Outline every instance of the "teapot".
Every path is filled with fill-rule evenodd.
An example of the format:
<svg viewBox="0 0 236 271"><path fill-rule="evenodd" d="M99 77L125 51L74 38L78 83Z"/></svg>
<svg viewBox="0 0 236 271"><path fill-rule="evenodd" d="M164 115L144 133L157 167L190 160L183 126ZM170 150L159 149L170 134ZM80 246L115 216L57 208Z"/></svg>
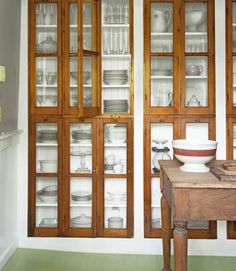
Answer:
<svg viewBox="0 0 236 271"><path fill-rule="evenodd" d="M169 9L161 10L156 9L152 9L151 16L152 33L153 32L167 32L168 28L170 25L172 17L171 12Z"/></svg>

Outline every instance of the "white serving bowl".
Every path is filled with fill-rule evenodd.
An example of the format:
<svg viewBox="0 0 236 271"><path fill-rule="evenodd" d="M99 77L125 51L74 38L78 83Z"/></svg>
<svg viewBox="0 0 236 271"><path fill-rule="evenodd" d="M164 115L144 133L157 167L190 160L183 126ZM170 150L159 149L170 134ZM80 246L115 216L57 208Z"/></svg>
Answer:
<svg viewBox="0 0 236 271"><path fill-rule="evenodd" d="M205 164L211 161L215 156L217 148L217 144L219 144L215 141L207 140L190 140L182 139L180 140L174 140L172 143L174 153L176 158L180 161L184 163L185 164L179 168L183 171L190 172L207 172L210 170L209 169Z"/></svg>
<svg viewBox="0 0 236 271"><path fill-rule="evenodd" d="M204 22L205 18L205 11L189 11L187 12L186 13L186 22L187 30L191 32L195 32L197 31L197 27Z"/></svg>

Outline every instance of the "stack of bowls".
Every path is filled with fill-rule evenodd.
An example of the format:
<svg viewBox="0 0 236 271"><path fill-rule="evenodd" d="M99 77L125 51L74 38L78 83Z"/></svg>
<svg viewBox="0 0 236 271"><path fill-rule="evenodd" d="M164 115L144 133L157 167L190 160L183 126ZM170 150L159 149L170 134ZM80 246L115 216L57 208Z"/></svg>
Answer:
<svg viewBox="0 0 236 271"><path fill-rule="evenodd" d="M39 227L44 228L53 228L57 227L58 222L57 218L43 218L39 224Z"/></svg>
<svg viewBox="0 0 236 271"><path fill-rule="evenodd" d="M40 201L45 202L57 202L58 195L57 186L47 186L45 187L39 191L37 193L38 199L39 197Z"/></svg>
<svg viewBox="0 0 236 271"><path fill-rule="evenodd" d="M111 217L109 218L108 219L108 228L119 229L123 228L123 218L121 217Z"/></svg>
<svg viewBox="0 0 236 271"><path fill-rule="evenodd" d="M91 228L92 224L92 219L91 217L84 214L80 214L82 215L75 217L71 219L71 227L78 228Z"/></svg>

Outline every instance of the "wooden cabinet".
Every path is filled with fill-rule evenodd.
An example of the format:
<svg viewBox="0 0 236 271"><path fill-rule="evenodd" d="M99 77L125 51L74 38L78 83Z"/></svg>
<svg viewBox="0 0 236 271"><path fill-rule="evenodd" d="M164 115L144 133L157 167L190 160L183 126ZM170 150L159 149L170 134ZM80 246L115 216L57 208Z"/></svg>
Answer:
<svg viewBox="0 0 236 271"><path fill-rule="evenodd" d="M145 237L153 237L160 238L162 233L162 225L160 209L160 170L158 161L173 159L171 142L173 139L190 138L215 139L215 78L214 13L214 1L189 1L179 0L175 1L145 0L144 5L144 88L144 138L145 214ZM189 236L194 239L201 238L216 238L216 222L201 221L195 222L189 221L188 226ZM196 14L199 15L195 22Z"/></svg>
<svg viewBox="0 0 236 271"><path fill-rule="evenodd" d="M133 237L133 71L133 0L125 0L119 3L102 0L30 0L29 11L29 160L29 236L100 237Z"/></svg>
<svg viewBox="0 0 236 271"><path fill-rule="evenodd" d="M144 33L145 39L145 48L144 52L145 66L145 97L144 104L145 114L159 114L204 115L215 115L215 109L214 105L215 97L215 67L214 26L214 1L185 1L181 0L175 1L151 1L145 0L145 16L144 20L145 26ZM195 13L199 16L195 23L194 19Z"/></svg>
<svg viewBox="0 0 236 271"><path fill-rule="evenodd" d="M227 115L227 159L236 160L235 148L236 144L235 140L236 136L236 18L236 1L228 0L226 2L226 67L227 71L226 75L227 109L226 113ZM227 222L227 237L230 239L236 239L236 222Z"/></svg>

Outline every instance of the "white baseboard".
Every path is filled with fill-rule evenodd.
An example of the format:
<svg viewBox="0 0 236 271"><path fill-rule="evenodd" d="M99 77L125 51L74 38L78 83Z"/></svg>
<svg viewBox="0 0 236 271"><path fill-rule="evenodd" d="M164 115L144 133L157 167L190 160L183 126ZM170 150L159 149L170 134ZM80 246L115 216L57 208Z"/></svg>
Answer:
<svg viewBox="0 0 236 271"><path fill-rule="evenodd" d="M0 270L2 270L4 266L13 254L17 248L18 244L18 240L14 240L3 252L0 256Z"/></svg>

